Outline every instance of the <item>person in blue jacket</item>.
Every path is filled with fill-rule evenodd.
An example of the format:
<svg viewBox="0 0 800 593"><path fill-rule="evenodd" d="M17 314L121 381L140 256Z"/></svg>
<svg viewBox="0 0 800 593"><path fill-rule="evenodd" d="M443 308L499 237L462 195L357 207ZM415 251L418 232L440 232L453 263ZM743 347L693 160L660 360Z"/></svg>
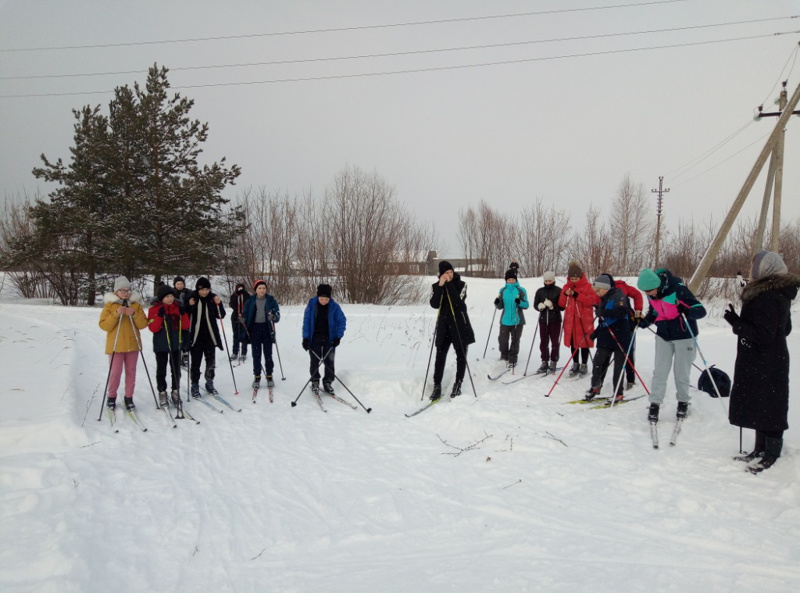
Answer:
<svg viewBox="0 0 800 593"><path fill-rule="evenodd" d="M526 290L517 283L517 271L511 267L505 274L506 285L501 288L498 297L494 300L495 307L503 312L501 317L498 341L501 360L508 361L509 368L515 367L518 361L519 347L522 333L525 323L525 319L523 310L528 308L529 304Z"/></svg>
<svg viewBox="0 0 800 593"><path fill-rule="evenodd" d="M272 354L272 347L274 340L274 324L280 321L280 311L279 306L274 296L267 294L267 286L265 280L257 280L254 284L255 294L249 297L244 305L242 315L247 336L251 344L251 349L253 360L253 388L257 390L260 384L262 367L261 356L263 351L267 383L268 387L274 387L273 376L274 364Z"/></svg>
<svg viewBox="0 0 800 593"><path fill-rule="evenodd" d="M309 300L304 313L302 335L302 347L309 352L310 360L311 389L318 394L320 377L319 368L321 358L324 364L325 370L322 380L324 393L335 395L332 384L335 377L335 352L346 330L346 318L339 304L332 299L332 287L327 284L319 284L317 291L317 296Z"/></svg>

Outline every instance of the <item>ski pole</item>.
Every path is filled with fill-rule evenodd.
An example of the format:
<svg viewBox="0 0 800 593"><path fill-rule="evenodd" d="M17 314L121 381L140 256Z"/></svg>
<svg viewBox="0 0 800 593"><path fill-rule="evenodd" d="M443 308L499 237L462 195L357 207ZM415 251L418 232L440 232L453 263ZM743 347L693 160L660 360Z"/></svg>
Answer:
<svg viewBox="0 0 800 593"><path fill-rule="evenodd" d="M313 374L306 382L298 395L291 403L291 407L296 407L297 402L307 386L308 386L312 379ZM324 354L320 359L317 355L318 361L317 370L320 366L324 361L328 355L333 349L331 346ZM316 357L316 352L312 352Z"/></svg>
<svg viewBox="0 0 800 593"><path fill-rule="evenodd" d="M490 339L491 333L491 331L494 325L494 321L496 316L497 311L497 307L495 305L493 315L488 334L484 352L483 354L483 358L484 360L488 349L488 344Z"/></svg>
<svg viewBox="0 0 800 593"><path fill-rule="evenodd" d="M635 337L635 333L631 338L631 342L625 355L626 359L625 360L626 364L630 364L631 367L636 375L639 379L648 396L650 395L650 392L633 364L628 357L628 353ZM606 326L618 347L621 351L625 351L624 350L610 326Z"/></svg>
<svg viewBox="0 0 800 593"><path fill-rule="evenodd" d="M348 392L361 406L368 413L372 412L372 408L366 408L360 400L353 393L341 380L334 372L334 377ZM315 351L311 351L318 360L321 366L323 360L317 355Z"/></svg>
<svg viewBox="0 0 800 593"><path fill-rule="evenodd" d="M101 404L101 408L98 421L102 420L103 411L105 407L105 403L106 399L108 386L110 381L110 375L112 371L114 357L116 353L116 348L122 319L120 315L117 324L117 328L110 358L109 365L109 369L107 374L107 378L103 394L103 398ZM123 306L127 306L127 300L123 300Z"/></svg>
<svg viewBox="0 0 800 593"><path fill-rule="evenodd" d="M473 389L474 396L477 398L477 393L468 363L467 350L463 343L457 321L452 301L449 293L445 286L445 292L448 297L448 302L453 318L453 322L456 330L456 334L459 342L459 346L463 355L466 368L466 371Z"/></svg>
<svg viewBox="0 0 800 593"><path fill-rule="evenodd" d="M628 348L627 352L625 354L625 361L622 366L620 373L611 401L611 407L615 406L616 400L616 396L619 391L621 387L622 380L625 375L625 366L629 361L629 354L633 345L635 338L635 332L631 338ZM635 367L631 365L635 372L636 372ZM647 390L646 386L642 385ZM637 374L638 377L638 371Z"/></svg>
<svg viewBox="0 0 800 593"><path fill-rule="evenodd" d="M577 348L573 350L571 348L571 354L569 358L556 379L551 388L545 396L545 397L549 397L552 393L558 383L572 360L579 351Z"/></svg>
<svg viewBox="0 0 800 593"><path fill-rule="evenodd" d="M438 322L440 317L441 309L441 300L440 305L437 314L437 318L435 323L435 327L430 349L428 365L427 364L425 379L423 385L421 400L419 401L423 401L425 396L425 389L427 384L427 380L429 373L433 350L438 330Z"/></svg>
<svg viewBox="0 0 800 593"><path fill-rule="evenodd" d="M539 322L537 321L530 349L523 376L527 376L527 372L532 354L537 335L539 328ZM549 310L546 317L549 319Z"/></svg>
<svg viewBox="0 0 800 593"><path fill-rule="evenodd" d="M232 363L225 330L224 328L224 324L220 318L218 317L219 324L222 328L222 332L224 340L226 354L228 359L233 381L235 391L234 396L239 394L235 379Z"/></svg>
<svg viewBox="0 0 800 593"><path fill-rule="evenodd" d="M272 328L272 336L279 362L279 368L281 372L281 379L285 381L286 379L282 366L282 362L281 359L278 345L276 337L276 330L274 320L270 319L270 323Z"/></svg>
<svg viewBox="0 0 800 593"><path fill-rule="evenodd" d="M140 357L144 366L156 407L156 409L161 409L159 404L148 368L146 362L143 352L142 345L141 341L133 321L132 316L129 316L129 318L134 336L136 340Z"/></svg>
<svg viewBox="0 0 800 593"><path fill-rule="evenodd" d="M169 329L166 325L166 318L164 318L165 332L169 352L168 359L172 376L172 380L173 384L177 385L176 393L177 395L177 403L175 402L177 413L174 419L184 419L182 404L179 392L180 386L180 362L178 361L177 366L174 358ZM179 309L179 330L180 332L182 321L182 316ZM179 348L177 351L178 357L182 356Z"/></svg>

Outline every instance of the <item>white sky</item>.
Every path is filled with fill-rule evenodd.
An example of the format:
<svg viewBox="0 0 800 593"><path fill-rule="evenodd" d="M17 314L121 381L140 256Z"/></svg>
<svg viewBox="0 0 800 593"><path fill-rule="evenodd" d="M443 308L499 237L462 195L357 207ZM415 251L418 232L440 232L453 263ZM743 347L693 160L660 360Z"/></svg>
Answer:
<svg viewBox="0 0 800 593"><path fill-rule="evenodd" d="M194 117L211 124L206 162L222 158L242 166L243 174L230 196L248 187L319 195L346 164L377 172L420 219L435 222L444 251L457 252L454 229L459 208L485 201L510 214L538 199L571 212L573 225L581 227L590 202L610 216L610 204L624 175L650 189L665 175L665 225L674 225L678 219L721 220L743 183L776 120L752 121L757 105L773 111L780 81L788 79L789 96L800 82L800 17L800 0L659 0L417 1L165 1L0 0L0 195L7 197L53 189L30 175L41 154L67 159L72 141L72 108L100 104L105 111L114 87L143 80L154 61L171 69L169 80L178 92L195 99ZM800 121L792 117L786 136L784 220L800 216L800 172L796 168ZM764 187L763 174L744 210L756 216ZM275 65L179 70L183 68L300 60L316 60ZM512 46L407 55L414 51L508 44ZM403 56L324 61L320 59L406 52ZM108 73L113 75L26 79L12 77ZM233 36L249 37L174 43L137 43ZM8 50L101 45L106 47L25 51ZM448 23L374 27L444 20Z"/></svg>

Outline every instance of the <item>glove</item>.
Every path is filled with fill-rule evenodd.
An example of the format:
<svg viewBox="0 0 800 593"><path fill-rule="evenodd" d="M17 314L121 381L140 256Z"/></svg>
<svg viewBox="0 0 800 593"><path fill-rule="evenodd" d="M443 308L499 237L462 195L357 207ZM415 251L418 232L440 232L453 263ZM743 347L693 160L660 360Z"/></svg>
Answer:
<svg viewBox="0 0 800 593"><path fill-rule="evenodd" d="M552 310L553 308L553 304L551 300L547 299L545 299L544 302L544 304L547 308Z"/></svg>
<svg viewBox="0 0 800 593"><path fill-rule="evenodd" d="M677 308L679 314L686 316L688 316L689 308L690 307L688 307L682 303L678 303Z"/></svg>
<svg viewBox="0 0 800 593"><path fill-rule="evenodd" d="M636 311L634 317L637 319L643 319L644 317L643 312L640 310Z"/></svg>
<svg viewBox="0 0 800 593"><path fill-rule="evenodd" d="M340 338L337 337L332 341L331 345L333 348L338 347L341 341Z"/></svg>
<svg viewBox="0 0 800 593"><path fill-rule="evenodd" d="M271 321L273 321L274 320L274 316L272 311L269 311L267 314L267 318Z"/></svg>
<svg viewBox="0 0 800 593"><path fill-rule="evenodd" d="M595 340L597 337L597 330L595 330L589 335L589 339L591 340Z"/></svg>
<svg viewBox="0 0 800 593"><path fill-rule="evenodd" d="M539 311L543 311L545 308L545 304L542 302L540 302L537 306L537 307Z"/></svg>
<svg viewBox="0 0 800 593"><path fill-rule="evenodd" d="M165 316L165 310L164 306L162 306L158 309L157 316L164 318Z"/></svg>
<svg viewBox="0 0 800 593"><path fill-rule="evenodd" d="M302 342L302 346L304 350L308 351L310 347L310 340L308 339L303 339Z"/></svg>
<svg viewBox="0 0 800 593"><path fill-rule="evenodd" d="M495 308L500 306L500 299L498 296L494 301Z"/></svg>
<svg viewBox="0 0 800 593"><path fill-rule="evenodd" d="M515 300L515 304L518 305L520 304L520 299L518 296Z"/></svg>
<svg viewBox="0 0 800 593"><path fill-rule="evenodd" d="M240 315L237 319L237 322L243 326L245 326L245 321L243 317L241 316Z"/></svg>
<svg viewBox="0 0 800 593"><path fill-rule="evenodd" d="M729 304L728 309L724 312L723 316L726 322L728 322L733 328L738 324L740 320L740 316L736 313L733 305Z"/></svg>

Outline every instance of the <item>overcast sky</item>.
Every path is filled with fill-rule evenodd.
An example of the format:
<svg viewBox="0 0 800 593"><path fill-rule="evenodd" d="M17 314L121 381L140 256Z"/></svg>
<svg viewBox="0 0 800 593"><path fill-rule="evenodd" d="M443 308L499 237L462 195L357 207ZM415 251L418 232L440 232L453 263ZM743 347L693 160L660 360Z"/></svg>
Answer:
<svg viewBox="0 0 800 593"><path fill-rule="evenodd" d="M73 130L72 108L100 104L105 113L114 87L145 80L147 68L154 63L168 67L173 88L196 101L192 116L210 124L206 163L225 157L244 171L230 197L248 187L319 196L347 164L380 175L419 219L435 222L444 251L454 257L458 250L454 230L459 209L485 200L508 215L539 199L571 212L573 226L582 227L589 203L611 217L611 203L624 176L651 189L665 176L665 225L674 227L678 219L721 220L743 183L776 120L752 121L758 104L772 111L782 82L787 79L790 97L800 82L800 17L799 0L532 0L528 1L410 0L398 1L136 0L0 0L0 196L52 191L30 174L40 155L68 159ZM799 121L795 116L787 127L784 220L800 216ZM744 210L757 216L764 187L763 174Z"/></svg>

